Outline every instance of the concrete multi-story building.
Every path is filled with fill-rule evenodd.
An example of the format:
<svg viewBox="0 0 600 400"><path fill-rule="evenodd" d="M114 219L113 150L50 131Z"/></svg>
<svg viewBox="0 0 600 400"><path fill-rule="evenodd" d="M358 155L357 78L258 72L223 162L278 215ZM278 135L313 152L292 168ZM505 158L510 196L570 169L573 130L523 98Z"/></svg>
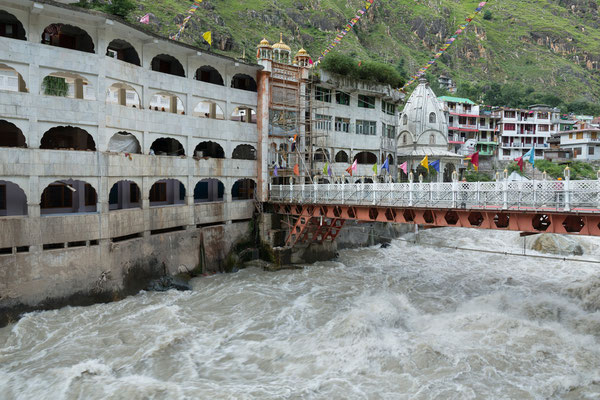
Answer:
<svg viewBox="0 0 600 400"><path fill-rule="evenodd" d="M563 150L572 154L572 159L580 161L591 161L600 160L600 128L591 126L589 122L578 122L573 129L559 132L557 136L560 136L560 148Z"/></svg>
<svg viewBox="0 0 600 400"><path fill-rule="evenodd" d="M45 299L64 299L77 293L109 297L129 285L135 286L138 278L159 271L190 270L201 264L216 270L232 243L245 234L255 209L254 199L266 199L267 171L257 159L267 156L268 104L257 92L267 77L262 67L212 53L148 33L111 16L47 0L0 0L0 169L0 308L32 304Z"/></svg>
<svg viewBox="0 0 600 400"><path fill-rule="evenodd" d="M558 132L560 110L542 105L535 105L526 109L504 108L500 110L501 114L500 133L501 138L499 145L498 160L512 160L521 156L535 145L535 158L544 158L544 150L549 148L548 140L553 134Z"/></svg>

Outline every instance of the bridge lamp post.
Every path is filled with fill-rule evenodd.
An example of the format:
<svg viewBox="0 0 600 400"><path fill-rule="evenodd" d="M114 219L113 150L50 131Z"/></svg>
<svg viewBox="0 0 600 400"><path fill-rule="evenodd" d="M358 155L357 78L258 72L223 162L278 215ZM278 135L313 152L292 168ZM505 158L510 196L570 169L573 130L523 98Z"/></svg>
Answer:
<svg viewBox="0 0 600 400"><path fill-rule="evenodd" d="M410 171L408 175L409 182L412 183L413 183L414 179L414 175L412 171Z"/></svg>
<svg viewBox="0 0 600 400"><path fill-rule="evenodd" d="M419 174L419 183L423 183L423 175L421 174Z"/></svg>
<svg viewBox="0 0 600 400"><path fill-rule="evenodd" d="M500 172L498 171L496 171L495 176L495 181L498 182L500 181Z"/></svg>
<svg viewBox="0 0 600 400"><path fill-rule="evenodd" d="M455 170L454 170L451 177L454 182L458 181L458 172Z"/></svg>
<svg viewBox="0 0 600 400"><path fill-rule="evenodd" d="M545 180L543 181L547 180L547 172L544 170L542 174L542 180Z"/></svg>
<svg viewBox="0 0 600 400"><path fill-rule="evenodd" d="M508 179L508 170L505 168L503 172L503 177L505 181Z"/></svg>
<svg viewBox="0 0 600 400"><path fill-rule="evenodd" d="M570 178L570 169L567 165L564 170L564 176L566 180L569 180Z"/></svg>

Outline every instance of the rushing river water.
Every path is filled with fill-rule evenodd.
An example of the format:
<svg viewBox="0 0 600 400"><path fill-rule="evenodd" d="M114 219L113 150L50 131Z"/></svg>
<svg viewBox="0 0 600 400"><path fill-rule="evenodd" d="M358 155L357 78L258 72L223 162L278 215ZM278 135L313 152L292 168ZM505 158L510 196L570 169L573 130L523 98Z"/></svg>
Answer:
<svg viewBox="0 0 600 400"><path fill-rule="evenodd" d="M115 303L27 314L17 323L0 330L0 399L302 399L599 399L600 396L600 264L559 261L442 249L395 240L390 247L344 250L337 261L312 264L304 269L269 273L255 268L193 280L192 292L143 293ZM422 242L519 252L522 242L517 233L450 229L422 231ZM579 238L586 252L585 257L600 260L599 239Z"/></svg>

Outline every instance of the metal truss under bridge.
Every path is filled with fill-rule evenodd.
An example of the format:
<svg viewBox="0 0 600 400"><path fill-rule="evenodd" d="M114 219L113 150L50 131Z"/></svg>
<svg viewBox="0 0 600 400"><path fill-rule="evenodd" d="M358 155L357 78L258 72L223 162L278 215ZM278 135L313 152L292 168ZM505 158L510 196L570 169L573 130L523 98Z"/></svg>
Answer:
<svg viewBox="0 0 600 400"><path fill-rule="evenodd" d="M600 236L600 180L568 180L552 181L548 180L513 182L506 181L484 182L416 183L382 183L279 185L270 185L270 200L275 212L291 217L290 231L285 244L292 247L298 243L322 242L335 239L346 221L411 223L429 226L512 230L533 233L541 232Z"/></svg>

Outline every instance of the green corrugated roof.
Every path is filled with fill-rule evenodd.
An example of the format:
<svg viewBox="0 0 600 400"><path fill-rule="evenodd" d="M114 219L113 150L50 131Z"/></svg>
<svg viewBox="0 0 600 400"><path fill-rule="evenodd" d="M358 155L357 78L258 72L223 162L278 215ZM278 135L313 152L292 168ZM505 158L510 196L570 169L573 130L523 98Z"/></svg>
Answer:
<svg viewBox="0 0 600 400"><path fill-rule="evenodd" d="M474 102L470 100L465 98L461 98L448 96L442 96L437 98L443 101L459 103L464 103L474 105L476 104Z"/></svg>

